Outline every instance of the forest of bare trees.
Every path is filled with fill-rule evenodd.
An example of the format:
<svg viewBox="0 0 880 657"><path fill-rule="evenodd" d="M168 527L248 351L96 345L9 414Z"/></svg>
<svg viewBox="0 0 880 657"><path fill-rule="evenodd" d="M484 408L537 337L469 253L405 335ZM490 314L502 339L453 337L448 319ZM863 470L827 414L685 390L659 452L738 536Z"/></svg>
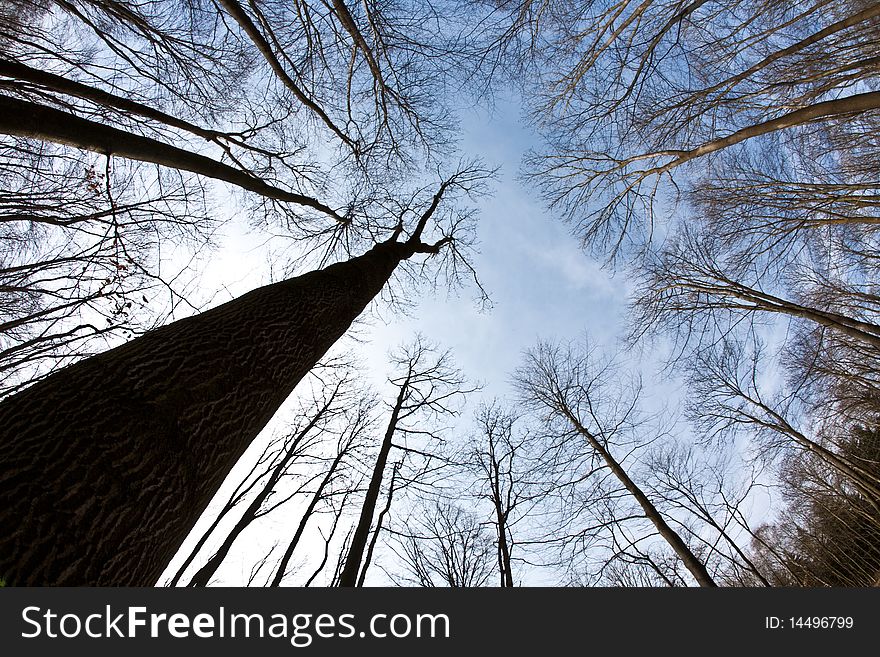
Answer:
<svg viewBox="0 0 880 657"><path fill-rule="evenodd" d="M0 6L0 514L0 579L15 585L482 586L870 586L880 583L880 5L869 1L550 0L430 1L257 0L5 0ZM544 304L542 334L527 336L513 323L491 337L505 380L461 366L458 353L486 349L479 326L493 313L486 252L517 240L539 247L543 216L491 216L513 184L535 198L595 271L612 278L621 317L613 340L591 338L598 317L614 315L574 289L564 303L578 315L578 336L563 334ZM467 111L498 112L511 97L530 140L520 161L491 162L461 126ZM248 292L223 295L232 272L207 266L241 232L262 243L267 257ZM377 345L375 323L406 319L420 327L385 355ZM419 315L427 299L444 304L450 321ZM543 285L533 262L510 252L525 276ZM460 295L479 316L454 315Z"/></svg>

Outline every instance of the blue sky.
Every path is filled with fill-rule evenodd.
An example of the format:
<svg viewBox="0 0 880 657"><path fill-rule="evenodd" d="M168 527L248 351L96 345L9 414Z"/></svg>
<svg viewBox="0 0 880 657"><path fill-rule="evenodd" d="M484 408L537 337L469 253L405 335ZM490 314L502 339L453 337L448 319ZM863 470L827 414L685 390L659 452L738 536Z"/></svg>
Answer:
<svg viewBox="0 0 880 657"><path fill-rule="evenodd" d="M479 202L481 213L478 227L479 253L475 259L476 270L492 301L492 308L483 312L473 300L475 290L466 288L451 296L442 291L423 294L406 318L382 313L386 322L375 321L371 332L372 344L367 356L373 365L380 368L387 350L418 332L452 350L465 374L486 382L489 396L503 396L507 391L506 381L511 370L518 364L521 352L540 338L573 338L585 330L601 343L612 343L621 326L625 288L621 277L614 278L583 253L565 225L551 217L535 194L516 178L523 154L533 143L533 137L520 121L515 101L499 101L492 116L484 111L472 111L463 116L462 150L468 155L480 156L489 166L501 166L494 195Z"/></svg>

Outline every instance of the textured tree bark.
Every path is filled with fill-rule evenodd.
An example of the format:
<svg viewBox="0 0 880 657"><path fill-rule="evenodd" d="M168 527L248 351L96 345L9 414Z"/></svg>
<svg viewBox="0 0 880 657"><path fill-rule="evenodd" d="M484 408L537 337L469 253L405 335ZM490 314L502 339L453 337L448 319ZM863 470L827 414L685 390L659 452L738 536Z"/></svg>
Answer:
<svg viewBox="0 0 880 657"><path fill-rule="evenodd" d="M216 308L162 327L126 344L63 369L0 403L0 577L14 585L153 585L238 458L293 389L382 288L400 261L412 255L414 246L390 240L353 259L252 291Z"/></svg>

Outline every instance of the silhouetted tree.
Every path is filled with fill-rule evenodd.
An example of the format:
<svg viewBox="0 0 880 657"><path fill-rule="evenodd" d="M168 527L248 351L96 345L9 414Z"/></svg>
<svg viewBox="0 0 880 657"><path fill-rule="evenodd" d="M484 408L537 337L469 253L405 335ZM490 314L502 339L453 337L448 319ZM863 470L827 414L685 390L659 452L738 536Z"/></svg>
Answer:
<svg viewBox="0 0 880 657"><path fill-rule="evenodd" d="M880 514L857 489L826 463L812 454L801 452L786 461L783 470L785 506L778 519L760 528L752 545L753 558L764 568L776 586L874 586L880 572ZM873 428L858 427L839 441L840 453L847 458L859 461L876 473L880 457L878 434Z"/></svg>
<svg viewBox="0 0 880 657"><path fill-rule="evenodd" d="M370 436L372 425L371 411L375 400L364 398L350 410L350 416L337 441L335 454L329 464L312 480L317 482L296 527L275 567L275 572L269 582L269 586L280 586L290 570L290 562L295 550L303 536L307 526L315 515L320 504L324 503L334 494L333 485L338 478L343 480L339 487L343 491L341 495L344 499L356 485L353 478L344 476L343 471L346 467L346 460L356 460ZM342 504L335 513L341 513Z"/></svg>
<svg viewBox="0 0 880 657"><path fill-rule="evenodd" d="M531 476L529 457L528 434L517 427L517 417L496 401L479 409L477 416L477 429L480 433L472 438L473 445L466 456L469 482L471 477L476 485L475 493L479 499L487 501L491 508L491 526L495 528L499 582L502 587L514 587L513 562L512 555L517 544L513 529L524 519L541 494L535 491L535 483Z"/></svg>
<svg viewBox="0 0 880 657"><path fill-rule="evenodd" d="M517 371L515 382L524 402L546 425L547 445L542 449L544 462L549 465L560 464L564 467L563 479L552 482L555 488L577 505L579 500L604 506L610 516L595 527L578 531L574 541L586 540L594 530L604 527L612 530L612 541L617 552L618 532L623 534L623 519L614 507L616 498L625 495L635 501L642 514L674 552L700 586L716 586L703 561L675 530L611 450L620 443L633 442L638 446L649 442L647 437L639 438L636 406L639 394L639 384L628 386L617 378L612 362L597 362L589 351L541 344L526 354L524 365ZM582 496L575 493L579 483L589 480L593 474L598 481L593 489ZM621 487L616 490L607 488L600 473L609 474ZM568 525L578 514L566 512ZM630 539L626 548L639 549ZM566 531L564 525L556 531Z"/></svg>
<svg viewBox="0 0 880 657"><path fill-rule="evenodd" d="M0 403L3 499L0 515L12 530L4 535L0 570L16 583L154 583L191 527L239 456L299 382L385 285L400 263L419 253L434 255L453 245L457 232L464 229L453 217L451 231L432 242L423 242L444 196L472 189L485 178L480 169L463 169L446 179L404 235L408 207L390 236L359 257L258 289L213 309L163 327L126 344L72 365Z"/></svg>
<svg viewBox="0 0 880 657"><path fill-rule="evenodd" d="M355 413L347 415L351 409L363 408L364 403L358 404L351 388L353 373L349 370L336 375L336 380L322 380L322 391L317 392L309 407L303 408L298 426L292 426L289 435L276 447L277 455L272 461L266 478L234 525L226 534L212 556L197 571L190 579L189 586L206 586L229 553L236 540L250 525L303 493L320 476L319 443L324 435L333 429L340 415L346 414L345 420L358 426L354 434L359 433L363 418ZM293 466L299 470L296 484L291 492L291 481L294 477ZM285 486L280 487L283 479Z"/></svg>
<svg viewBox="0 0 880 657"><path fill-rule="evenodd" d="M412 516L407 524L406 533L395 533L392 548L398 557L405 574L392 574L392 578L401 584L428 587L439 587L469 588L487 586L497 567L496 550L491 536L474 514L452 504L437 502L433 507L427 506Z"/></svg>
<svg viewBox="0 0 880 657"><path fill-rule="evenodd" d="M436 441L437 435L430 428L430 419L455 414L457 402L469 392L459 371L454 367L449 352L441 352L418 336L412 343L405 346L391 356L396 374L388 380L397 390L395 401L388 407L390 413L385 432L372 471L359 517L338 582L339 586L358 586L364 581L365 555L391 449L403 450L405 456L409 453L432 456L424 451L434 448L430 445L418 451L406 443L408 435ZM390 501L394 488L393 481L386 499ZM378 522L374 532L374 540L381 528ZM399 475L400 466L395 466L394 479Z"/></svg>

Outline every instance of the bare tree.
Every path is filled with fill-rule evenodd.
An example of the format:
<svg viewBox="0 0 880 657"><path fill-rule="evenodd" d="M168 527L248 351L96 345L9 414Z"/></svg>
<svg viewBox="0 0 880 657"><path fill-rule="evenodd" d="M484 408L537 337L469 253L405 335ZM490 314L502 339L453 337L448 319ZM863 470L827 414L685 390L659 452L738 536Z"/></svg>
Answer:
<svg viewBox="0 0 880 657"><path fill-rule="evenodd" d="M359 517L339 580L339 586L359 586L365 579L365 554L388 463L389 454L393 448L403 452L404 457L411 453L425 456L430 460L435 457L428 451L437 448L429 443L439 441L439 433L431 428L431 420L457 414L457 404L472 389L467 389L461 374L454 366L449 352L440 352L437 347L426 342L418 335L414 341L390 356L396 373L388 381L397 391L395 400L388 409L390 413L384 436L375 461ZM406 441L413 436L428 445L419 450ZM374 542L382 526L378 521L374 531ZM388 495L389 505L394 489L393 480ZM400 469L397 465L393 478L397 479Z"/></svg>
<svg viewBox="0 0 880 657"><path fill-rule="evenodd" d="M496 550L491 536L474 514L452 504L438 502L432 507L423 508L410 517L403 532L395 532L393 548L406 574L388 573L400 584L434 587L442 586L458 588L470 588L488 585L497 567Z"/></svg>
<svg viewBox="0 0 880 657"><path fill-rule="evenodd" d="M323 381L322 389L311 402L310 407L302 409L300 426L292 425L289 435L282 440L270 465L268 475L232 528L227 532L220 545L190 579L189 586L206 586L229 553L236 539L253 523L304 492L317 476L313 472L322 461L315 461L319 441L338 418L350 406L358 407L351 389L353 375L351 371L340 372L336 381ZM296 485L291 487L292 465L308 473L300 473ZM282 479L286 485L281 487Z"/></svg>
<svg viewBox="0 0 880 657"><path fill-rule="evenodd" d="M812 384L824 408L829 406L821 391L830 387L848 395L839 406L856 421L864 421L876 392L869 372L876 369L878 310L872 283L877 277L877 142L876 35L880 13L875 3L849 0L816 1L798 5L664 0L576 3L562 0L537 6L530 2L491 4L495 30L493 46L527 83L534 121L545 133L546 147L529 159L529 170L556 212L575 224L578 236L608 258L624 251L638 255L636 264L643 274L636 291L636 332L656 329L660 315L673 326L674 336L701 344L754 322L769 322L768 314L791 322L805 358L781 362L803 392Z"/></svg>
<svg viewBox="0 0 880 657"><path fill-rule="evenodd" d="M805 303L811 296L817 301L818 291L806 285L795 286L801 298L787 299L769 285L763 286L753 273L750 280L738 280L724 269L724 255L713 248L710 240L683 230L676 240L655 257L645 262L641 297L635 300L637 330L643 331L664 320L675 329L684 334L697 332L701 325L718 326L735 324L737 319L751 315L781 316L813 323L841 334L874 351L880 346L880 326L876 324L871 299L859 300L858 290L849 293L845 285L832 286L831 280L826 288L825 304L809 305ZM831 296L835 299L833 304L827 302Z"/></svg>
<svg viewBox="0 0 880 657"><path fill-rule="evenodd" d="M877 410L878 314L869 276L870 266L863 265L852 251L836 240L816 258L803 255L758 267L753 256L745 260L718 240L696 231L682 230L654 257L646 259L634 309L633 337L643 336L658 328L677 339L675 362L688 373L694 385L694 417L733 426L744 423L761 433L773 426L803 448L814 450L831 464L838 460L833 451L793 427L825 424L834 427L871 422ZM761 378L773 378L773 370L785 372L784 386L771 396L761 390ZM876 485L850 469L850 475L869 490ZM860 245L864 255L872 250L870 239ZM780 345L772 350L764 345Z"/></svg>
<svg viewBox="0 0 880 657"><path fill-rule="evenodd" d="M0 309L12 308L9 319L0 317L0 368L21 387L56 365L118 343L120 338L168 322L188 290L167 267L169 244L180 245L186 237L193 253L204 247L219 222L217 208L231 204L210 181L223 181L240 190L239 198L255 226L269 226L299 244L294 259L316 251L322 263L369 248L384 231L390 232L412 199L387 193L389 189L404 189L403 177L436 165L434 154L447 155L450 127L442 90L467 70L463 27L452 21L443 22L444 13L431 5L382 7L316 2L213 3L200 0L161 0L144 5L121 0L15 0L0 20L0 133L7 135L0 147L3 238L28 242L28 248L9 249L0 261ZM171 308L154 307L161 285L170 289Z"/></svg>
<svg viewBox="0 0 880 657"><path fill-rule="evenodd" d="M537 503L540 493L535 491L535 482L531 480L528 473L531 466L527 432L517 427L517 418L498 401L482 407L477 414L477 423L480 434L472 439L473 444L466 459L468 474L477 486L476 496L490 505L492 518L491 523L496 533L497 561L500 587L514 587L513 554L517 546L514 530L525 519L529 512Z"/></svg>
<svg viewBox="0 0 880 657"><path fill-rule="evenodd" d="M877 476L870 468L839 453L833 442L829 443L821 434L812 437L799 428L791 416L799 417L797 399L789 395L768 393L761 384L757 369L763 356L760 342L748 345L726 341L723 349L702 351L695 362L692 377L698 397L691 404L691 415L698 425L704 428L706 435L723 436L744 427L751 430L756 438L761 439L764 449L782 451L793 449L809 452L845 477L876 505L880 498Z"/></svg>
<svg viewBox="0 0 880 657"><path fill-rule="evenodd" d="M168 0L143 5L125 0L18 1L0 20L1 231L33 248L4 250L0 258L0 308L11 308L11 318L0 318L2 363L17 374L13 391L55 367L116 345L120 338L165 324L138 339L74 364L3 401L3 521L15 528L5 537L0 571L14 583L153 583L234 462L297 383L378 293L398 267L417 252L454 278L473 275L465 257L471 237L473 213L454 211L447 202L459 192L477 192L487 172L464 162L449 175L437 159L449 153L444 84L452 84L466 67L454 45L468 39L431 6ZM204 244L215 226L204 218L229 199L217 195L226 183L253 224L277 229L296 244L291 270L343 261L169 325L186 292L165 276L161 251L181 241L175 232ZM173 294L165 313L143 310L162 285ZM423 263L401 266L396 280L425 280ZM438 172L438 187L414 183L426 170ZM53 190L70 190L52 201Z"/></svg>
<svg viewBox="0 0 880 657"><path fill-rule="evenodd" d="M335 454L320 478L313 478L318 482L309 498L295 531L287 543L283 553L276 565L275 572L269 583L270 586L280 586L290 570L290 562L295 550L303 536L306 528L321 504L325 504L334 495L340 496L344 499L356 488L355 479L359 482L359 478L354 479L345 472L346 468L351 468L354 464L346 462L352 460L357 461L369 436L373 423L371 412L375 399L362 398L351 411L345 427L337 439ZM334 492L336 481L341 480L339 487L343 493ZM340 511L333 509L335 526L337 515L344 507L340 505Z"/></svg>
<svg viewBox="0 0 880 657"><path fill-rule="evenodd" d="M209 218L199 199L198 187L179 174L131 169L124 164L110 168L110 162L78 157L73 153L18 141L0 146L0 371L3 375L0 393L5 395L91 351L102 348L156 326L188 306L192 277L185 266L169 265L159 244L169 242L164 253L209 247L218 222Z"/></svg>
<svg viewBox="0 0 880 657"><path fill-rule="evenodd" d="M783 466L784 493L787 501L784 511L777 520L760 528L752 547L753 558L761 564L776 585L791 586L871 586L875 584L880 567L877 537L880 530L880 515L861 493L824 461L809 453L801 452L792 455ZM842 454L875 470L878 464L877 431L869 427L860 427L840 441Z"/></svg>
<svg viewBox="0 0 880 657"><path fill-rule="evenodd" d="M318 565L303 585L309 587L324 570L329 560L331 545L336 534L345 510L348 506L350 491L345 491L339 500L335 509L330 512L333 514L333 520L329 529L325 535L325 530L319 527L319 533L323 539L324 545L322 557ZM349 541L343 541L343 548L347 543ZM330 497L329 502L333 502L334 498Z"/></svg>
<svg viewBox="0 0 880 657"><path fill-rule="evenodd" d="M456 239L453 231L430 243L422 241L443 197L479 184L485 175L478 169L465 169L446 179L403 240L405 214L391 236L357 258L259 289L209 311L170 324L126 344L73 365L5 400L0 407L3 428L4 512L13 531L7 537L2 567L12 582L54 581L63 574L80 582L116 581L153 583L238 457L297 384L384 286L399 264L417 253L436 254ZM113 472L127 484L101 494L103 512L87 514L88 521L70 522L80 505L96 499L96 484L86 473ZM88 559L101 551L85 549L95 541L116 545L113 558ZM135 460L125 467L112 456L120 451ZM52 534L30 535L43 525L54 527ZM59 460L56 446L62 435L66 454ZM54 553L58 544L64 545L65 554ZM69 500L69 508L58 504L61 499Z"/></svg>
<svg viewBox="0 0 880 657"><path fill-rule="evenodd" d="M648 442L647 438L632 437L638 430L637 412L638 388L614 388L616 374L611 362L595 362L590 350L578 351L571 347L565 349L548 344L542 344L526 354L524 365L516 372L515 383L524 401L547 424L549 444L545 449L545 462L561 464L570 469L569 457L575 455L577 465L566 473L569 483L561 482L555 485L562 490L605 470L637 504L641 512L701 586L716 586L704 563L673 528L654 503L628 473L622 461L615 458L611 450L628 438L638 446ZM624 531L621 520L610 507L611 519L600 523L616 531ZM594 499L611 505L620 492L606 491ZM630 548L636 548L638 540L626 539ZM613 534L613 541L616 545L620 539Z"/></svg>
<svg viewBox="0 0 880 657"><path fill-rule="evenodd" d="M702 546L701 553L716 580L739 583L747 581L763 586L772 586L748 552L748 546L756 533L748 517L748 506L756 489L763 488L760 482L761 472L755 464L745 464L726 449L701 449L679 441L660 444L652 449L646 459L646 470L651 473L650 490L651 496L665 513L692 542Z"/></svg>
<svg viewBox="0 0 880 657"><path fill-rule="evenodd" d="M391 477L388 485L384 504L376 519L363 560L357 582L357 587L363 587L368 572L373 560L377 546L385 528L392 506L395 494L398 490L398 475L403 464L403 460L399 460L392 465Z"/></svg>
<svg viewBox="0 0 880 657"><path fill-rule="evenodd" d="M861 126L877 122L876 33L880 13L874 3L857 0L820 0L794 5L766 2L711 3L704 0L599 1L586 3L558 0L537 5L531 2L485 3L490 16L489 60L504 63L523 85L535 123L544 131L546 147L529 158L529 169L555 210L574 223L581 237L612 256L630 240L637 243L650 235L661 197L665 204L722 156L748 154L756 145L770 149L772 162L792 159L807 183L810 162L830 167L852 185L865 175L876 177L876 144L861 140L874 156L854 177L846 174L846 161L832 155L846 153ZM821 133L825 144L837 143L817 156L815 135Z"/></svg>

